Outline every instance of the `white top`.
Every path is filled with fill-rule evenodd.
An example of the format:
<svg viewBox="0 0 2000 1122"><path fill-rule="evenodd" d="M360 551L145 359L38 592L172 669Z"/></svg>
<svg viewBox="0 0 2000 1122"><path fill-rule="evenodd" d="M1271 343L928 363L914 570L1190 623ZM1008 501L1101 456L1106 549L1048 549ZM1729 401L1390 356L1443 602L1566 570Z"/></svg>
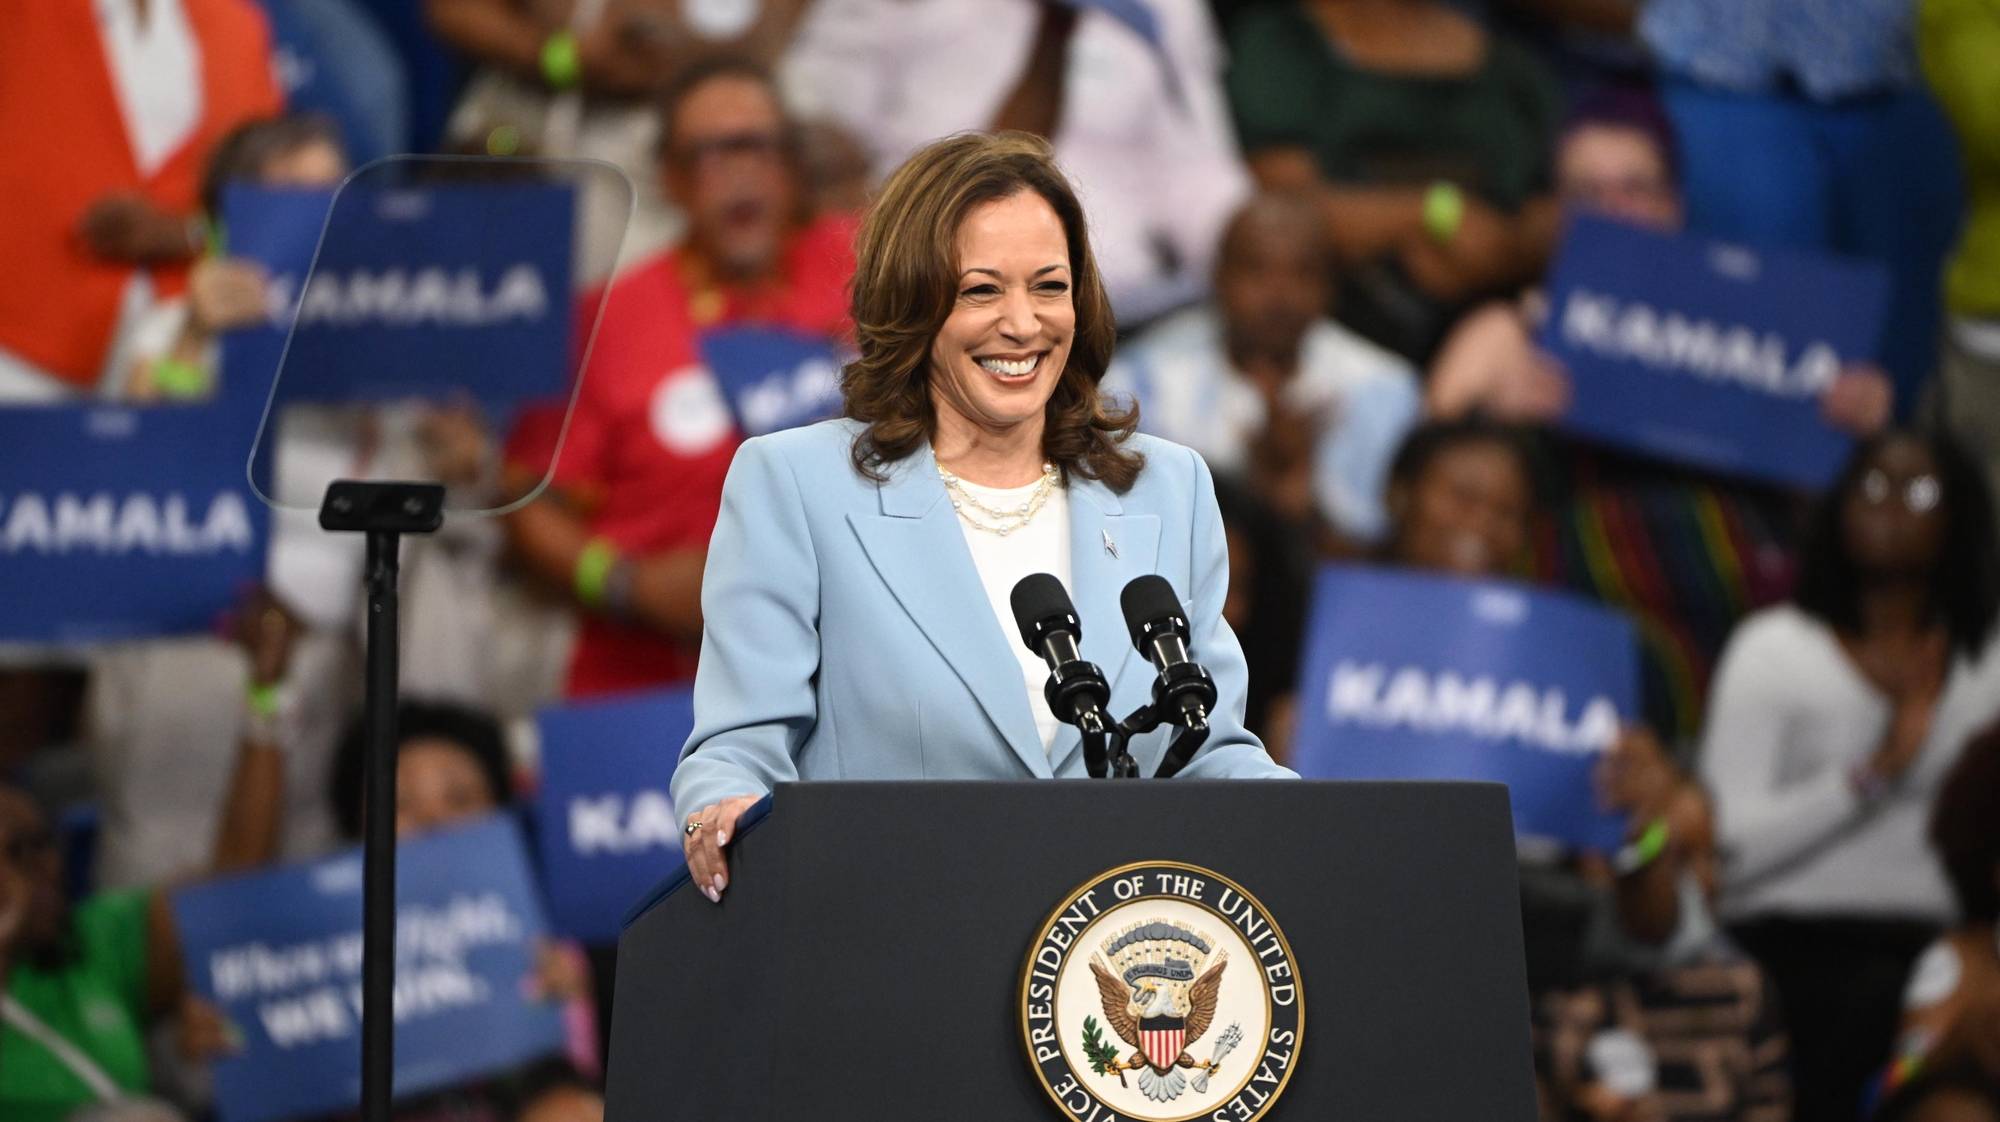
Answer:
<svg viewBox="0 0 2000 1122"><path fill-rule="evenodd" d="M1971 735L2000 715L2000 644L1990 641L1977 659L1954 661L1921 754L1898 784L1872 807L1860 800L1848 774L1879 747L1891 719L1891 705L1851 662L1829 626L1790 604L1755 612L1740 625L1722 654L1712 691L1699 768L1716 804L1718 834L1726 864L1719 914L1731 921L1767 916L1815 917L1858 916L1950 922L1954 901L1926 835L1929 811L1944 777Z"/></svg>
<svg viewBox="0 0 2000 1122"><path fill-rule="evenodd" d="M1300 344L1297 370L1280 392L1286 407L1317 419L1318 433L1313 454L1313 491L1321 511L1345 534L1359 541L1379 541L1388 530L1384 500L1389 466L1404 437L1420 418L1421 396L1416 372L1409 363L1326 318L1309 326ZM1195 449L1217 473L1232 474L1244 471L1268 421L1264 394L1234 368L1225 350L1221 312L1211 304L1176 312L1121 346L1101 388L1108 393L1133 395L1139 400L1141 429Z"/></svg>
<svg viewBox="0 0 2000 1122"><path fill-rule="evenodd" d="M1022 578L1039 572L1056 576L1067 589L1071 583L1068 498L1066 488L1057 485L1029 524L1004 536L971 526L962 515L959 522L1001 632L1020 664L1031 707L1045 751L1051 751L1059 725L1043 694L1050 670L1042 657L1020 640L1011 605L1011 591ZM992 509L1009 510L1026 503L1039 484L1003 489L984 487L959 478L959 485L969 494Z"/></svg>
<svg viewBox="0 0 2000 1122"><path fill-rule="evenodd" d="M1226 51L1204 0L1147 0L1160 32L1160 50L1118 19L1086 4L1068 47L1063 105L1051 139L1059 162L1079 192L1109 297L1121 322L1138 322L1198 298L1206 289L1216 243L1229 216L1252 189L1238 150L1222 86ZM879 179L924 144L959 131L989 128L1025 66L1042 4L1037 0L818 0L805 13L781 67L788 98L804 118L825 116L845 126L870 148Z"/></svg>

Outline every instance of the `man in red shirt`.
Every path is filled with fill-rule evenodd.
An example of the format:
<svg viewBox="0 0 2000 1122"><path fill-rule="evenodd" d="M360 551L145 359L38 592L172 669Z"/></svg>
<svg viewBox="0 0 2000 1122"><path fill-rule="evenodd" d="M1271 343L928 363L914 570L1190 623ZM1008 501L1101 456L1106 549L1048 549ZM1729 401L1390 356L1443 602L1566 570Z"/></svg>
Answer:
<svg viewBox="0 0 2000 1122"><path fill-rule="evenodd" d="M854 216L810 216L798 169L794 132L769 73L749 62L718 58L690 68L668 91L663 102L662 162L667 193L687 214L688 234L680 245L631 267L613 281L550 492L508 519L512 544L531 570L569 592L586 611L564 692L574 698L691 680L701 635L700 582L725 475L741 436L719 384L699 358L698 334L711 327L761 325L832 337L849 335L845 290L853 268ZM518 467L540 467L516 452Z"/></svg>

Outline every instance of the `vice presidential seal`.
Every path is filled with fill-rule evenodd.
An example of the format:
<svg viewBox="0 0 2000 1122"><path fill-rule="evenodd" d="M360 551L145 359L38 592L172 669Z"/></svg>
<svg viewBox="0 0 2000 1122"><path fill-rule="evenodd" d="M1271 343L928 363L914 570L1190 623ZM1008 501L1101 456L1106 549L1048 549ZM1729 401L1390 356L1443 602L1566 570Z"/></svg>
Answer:
<svg viewBox="0 0 2000 1122"><path fill-rule="evenodd" d="M1024 1043L1040 1084L1067 1115L1082 1122L1174 1122L1213 1117L1249 1122L1264 1116L1289 1082L1303 1038L1303 989L1289 945L1267 909L1239 885L1209 869L1158 860L1108 870L1070 894L1042 925L1025 965L1020 1000Z"/></svg>

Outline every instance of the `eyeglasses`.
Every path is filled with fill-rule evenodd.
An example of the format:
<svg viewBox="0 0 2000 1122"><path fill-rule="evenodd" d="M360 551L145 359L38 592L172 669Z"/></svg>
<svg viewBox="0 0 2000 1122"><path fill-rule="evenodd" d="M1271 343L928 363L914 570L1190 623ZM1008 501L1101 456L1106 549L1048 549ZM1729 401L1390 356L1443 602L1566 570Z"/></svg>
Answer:
<svg viewBox="0 0 2000 1122"><path fill-rule="evenodd" d="M745 157L769 160L780 154L784 147L784 137L777 132L761 131L744 131L676 143L668 153L669 160L681 166L692 168L731 157Z"/></svg>
<svg viewBox="0 0 2000 1122"><path fill-rule="evenodd" d="M1928 513L1938 507L1942 499L1941 483L1935 475L1923 474L1908 479L1901 485L1900 503L1910 512L1919 514ZM1896 490L1895 485L1886 472L1876 467L1865 473L1861 481L1861 496L1871 504L1880 505L1891 500Z"/></svg>

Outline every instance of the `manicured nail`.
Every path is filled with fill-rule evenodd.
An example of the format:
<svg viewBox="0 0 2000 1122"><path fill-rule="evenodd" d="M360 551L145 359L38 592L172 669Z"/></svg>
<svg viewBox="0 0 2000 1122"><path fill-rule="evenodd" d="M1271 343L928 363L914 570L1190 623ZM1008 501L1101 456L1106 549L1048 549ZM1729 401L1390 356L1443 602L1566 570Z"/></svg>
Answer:
<svg viewBox="0 0 2000 1122"><path fill-rule="evenodd" d="M702 891L712 903L720 903L720 897L718 891L711 886L703 886Z"/></svg>
<svg viewBox="0 0 2000 1122"><path fill-rule="evenodd" d="M725 875L721 873L716 873L712 879L713 888L718 893L727 889L727 879Z"/></svg>
<svg viewBox="0 0 2000 1122"><path fill-rule="evenodd" d="M730 835L727 830L718 831L717 839L718 845L726 845L729 841Z"/></svg>

